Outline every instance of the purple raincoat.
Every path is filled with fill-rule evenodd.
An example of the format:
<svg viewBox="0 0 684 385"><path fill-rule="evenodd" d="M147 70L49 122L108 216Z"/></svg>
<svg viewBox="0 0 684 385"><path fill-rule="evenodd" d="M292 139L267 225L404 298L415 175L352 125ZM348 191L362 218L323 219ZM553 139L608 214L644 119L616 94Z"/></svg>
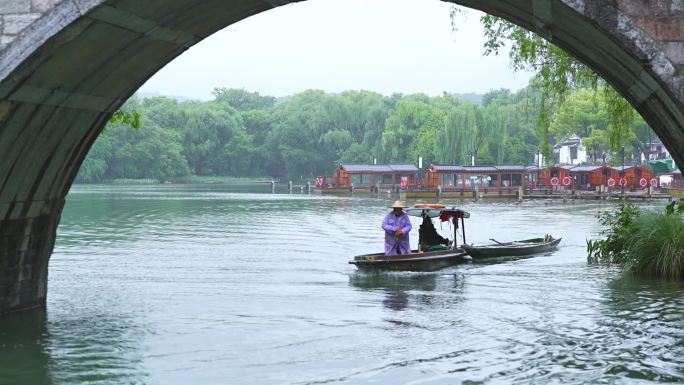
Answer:
<svg viewBox="0 0 684 385"><path fill-rule="evenodd" d="M389 212L383 220L382 227L385 231L385 255L396 255L398 247L401 254L407 254L411 252L409 240L409 233L412 228L408 215L404 212L398 217L393 212ZM403 235L397 239L395 239L394 234L397 229L402 229Z"/></svg>

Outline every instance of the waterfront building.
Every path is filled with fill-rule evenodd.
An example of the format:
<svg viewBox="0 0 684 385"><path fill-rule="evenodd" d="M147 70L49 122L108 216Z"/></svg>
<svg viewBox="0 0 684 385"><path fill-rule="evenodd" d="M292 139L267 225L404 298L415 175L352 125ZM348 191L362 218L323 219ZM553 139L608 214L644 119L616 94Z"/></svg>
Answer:
<svg viewBox="0 0 684 385"><path fill-rule="evenodd" d="M352 187L357 188L374 190L378 186L384 189L391 189L399 187L410 188L414 188L418 181L418 168L412 164L339 164L334 171L331 180L332 188L348 188Z"/></svg>

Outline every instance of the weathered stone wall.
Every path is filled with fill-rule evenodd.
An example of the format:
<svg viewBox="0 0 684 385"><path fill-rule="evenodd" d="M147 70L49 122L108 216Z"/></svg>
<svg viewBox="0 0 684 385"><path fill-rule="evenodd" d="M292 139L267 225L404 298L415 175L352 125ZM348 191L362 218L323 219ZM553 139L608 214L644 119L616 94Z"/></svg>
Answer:
<svg viewBox="0 0 684 385"><path fill-rule="evenodd" d="M679 166L684 166L684 0L617 0L611 1L563 0L567 3L573 3L572 7L607 32L607 36L620 43L619 49L633 57L631 64L617 66L605 72L599 71L640 113L653 129L666 146ZM622 55L614 49L604 54L612 56ZM591 35L583 39L594 39ZM618 63L629 61L623 59Z"/></svg>
<svg viewBox="0 0 684 385"><path fill-rule="evenodd" d="M48 12L63 0L2 0L0 3L0 51L10 43L25 29L44 14Z"/></svg>
<svg viewBox="0 0 684 385"><path fill-rule="evenodd" d="M46 301L47 287L48 261L54 245L61 206L56 213L42 215L35 217L6 220L1 222L0 235L0 315L8 311L15 311L44 306Z"/></svg>
<svg viewBox="0 0 684 385"><path fill-rule="evenodd" d="M639 28L656 41L667 57L677 69L677 72L681 74L684 67L684 0L661 0L656 2L639 0L619 0L618 7L622 13L630 19L635 26Z"/></svg>

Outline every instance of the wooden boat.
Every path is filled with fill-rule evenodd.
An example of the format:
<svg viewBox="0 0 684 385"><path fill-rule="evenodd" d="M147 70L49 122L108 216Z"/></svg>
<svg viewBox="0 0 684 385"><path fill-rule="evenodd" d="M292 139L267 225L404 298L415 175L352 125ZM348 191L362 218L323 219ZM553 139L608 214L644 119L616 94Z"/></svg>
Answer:
<svg viewBox="0 0 684 385"><path fill-rule="evenodd" d="M354 265L360 270L369 272L378 271L435 271L456 264L469 261L471 258L464 249L456 246L456 238L459 218L463 229L463 243L465 243L465 232L463 219L470 217L469 213L454 207L447 207L443 205L416 205L420 207L409 208L405 211L408 215L421 217L423 216L447 218L451 219L454 227L454 241L447 250L425 251L413 250L408 254L402 254L389 256L382 253L367 254L356 256L348 263Z"/></svg>
<svg viewBox="0 0 684 385"><path fill-rule="evenodd" d="M360 270L371 272L374 271L434 271L460 263L471 260L466 251L461 248L455 248L447 250L424 252L414 250L409 254L387 256L383 253L378 253L356 256L349 263L354 265Z"/></svg>
<svg viewBox="0 0 684 385"><path fill-rule="evenodd" d="M465 244L461 246L473 259L489 257L512 256L522 256L542 253L556 249L562 238L557 239L547 234L545 237L529 239L511 242L501 242L491 239L497 243L485 245L469 245Z"/></svg>

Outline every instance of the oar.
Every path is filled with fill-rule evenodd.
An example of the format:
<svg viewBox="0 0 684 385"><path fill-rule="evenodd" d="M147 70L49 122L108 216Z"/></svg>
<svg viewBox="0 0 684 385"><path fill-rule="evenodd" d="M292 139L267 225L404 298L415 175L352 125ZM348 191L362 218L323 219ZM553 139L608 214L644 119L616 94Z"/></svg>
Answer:
<svg viewBox="0 0 684 385"><path fill-rule="evenodd" d="M498 244L504 244L494 239L490 238L490 240L496 242Z"/></svg>

